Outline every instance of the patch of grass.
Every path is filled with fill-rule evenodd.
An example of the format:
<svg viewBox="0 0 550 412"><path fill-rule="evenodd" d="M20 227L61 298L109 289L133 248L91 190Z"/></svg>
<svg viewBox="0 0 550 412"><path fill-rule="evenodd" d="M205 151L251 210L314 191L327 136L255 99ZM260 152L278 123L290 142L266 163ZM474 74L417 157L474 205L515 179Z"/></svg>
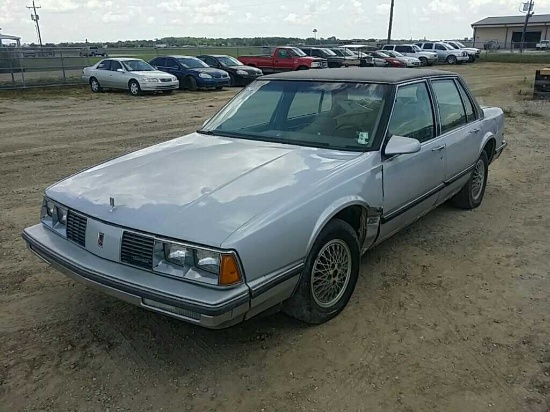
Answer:
<svg viewBox="0 0 550 412"><path fill-rule="evenodd" d="M67 86L44 87L37 87L25 89L0 90L0 99L4 98L7 99L41 99L76 96L81 96L89 92L87 87L83 85L65 85Z"/></svg>
<svg viewBox="0 0 550 412"><path fill-rule="evenodd" d="M528 52L523 54L518 52L512 53L487 53L482 55L480 60L484 62L516 63L533 63L550 64L550 53L545 52L535 53Z"/></svg>

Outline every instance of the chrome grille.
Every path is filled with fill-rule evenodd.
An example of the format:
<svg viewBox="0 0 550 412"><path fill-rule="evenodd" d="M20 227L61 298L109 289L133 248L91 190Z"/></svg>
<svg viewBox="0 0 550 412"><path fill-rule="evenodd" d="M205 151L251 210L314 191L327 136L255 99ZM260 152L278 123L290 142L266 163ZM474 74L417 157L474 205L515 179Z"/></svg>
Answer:
<svg viewBox="0 0 550 412"><path fill-rule="evenodd" d="M85 247L85 243L87 222L87 218L74 213L72 210L69 210L67 216L67 224L66 229L67 239L72 241L84 247Z"/></svg>
<svg viewBox="0 0 550 412"><path fill-rule="evenodd" d="M153 265L153 260L154 238L130 232L124 231L123 233L121 247L121 262L147 269L152 269Z"/></svg>
<svg viewBox="0 0 550 412"><path fill-rule="evenodd" d="M160 82L171 82L172 80L168 78L160 78Z"/></svg>

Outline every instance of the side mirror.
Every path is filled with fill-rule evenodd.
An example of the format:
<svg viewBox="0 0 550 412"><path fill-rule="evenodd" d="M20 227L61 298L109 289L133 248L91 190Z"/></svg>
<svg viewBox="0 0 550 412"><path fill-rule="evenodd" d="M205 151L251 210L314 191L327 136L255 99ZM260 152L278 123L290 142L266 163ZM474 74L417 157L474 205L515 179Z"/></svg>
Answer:
<svg viewBox="0 0 550 412"><path fill-rule="evenodd" d="M392 156L404 154L411 154L419 152L421 149L421 144L418 140L411 138L394 135L390 139L387 144L384 150L384 154L387 156Z"/></svg>
<svg viewBox="0 0 550 412"><path fill-rule="evenodd" d="M124 73L124 70L120 68L116 70L117 72Z"/></svg>

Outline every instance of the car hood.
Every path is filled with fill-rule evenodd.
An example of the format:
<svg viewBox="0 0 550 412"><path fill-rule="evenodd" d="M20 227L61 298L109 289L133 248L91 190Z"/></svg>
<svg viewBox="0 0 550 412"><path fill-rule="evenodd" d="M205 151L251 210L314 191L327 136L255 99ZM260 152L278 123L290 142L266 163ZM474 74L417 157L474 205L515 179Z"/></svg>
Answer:
<svg viewBox="0 0 550 412"><path fill-rule="evenodd" d="M263 72L261 70L250 66L241 65L239 66L228 66L226 67L227 69L232 71L235 72L239 70L242 70L248 73L249 74L253 75L258 74Z"/></svg>
<svg viewBox="0 0 550 412"><path fill-rule="evenodd" d="M222 75L226 73L224 70L217 69L217 68L206 67L202 67L200 68L196 68L188 69L186 70L194 71L200 73L207 73L213 75Z"/></svg>
<svg viewBox="0 0 550 412"><path fill-rule="evenodd" d="M165 72L158 70L154 70L152 71L134 71L130 72L132 75L140 77L166 77L170 78L174 76L168 74Z"/></svg>
<svg viewBox="0 0 550 412"><path fill-rule="evenodd" d="M276 205L282 200L303 195L305 190L313 190L330 175L361 154L356 153L210 136L195 133L123 156L79 173L46 189L46 195L58 202L87 215L117 225L172 238L217 247L240 227L260 213ZM114 199L115 209L110 208L110 198Z"/></svg>

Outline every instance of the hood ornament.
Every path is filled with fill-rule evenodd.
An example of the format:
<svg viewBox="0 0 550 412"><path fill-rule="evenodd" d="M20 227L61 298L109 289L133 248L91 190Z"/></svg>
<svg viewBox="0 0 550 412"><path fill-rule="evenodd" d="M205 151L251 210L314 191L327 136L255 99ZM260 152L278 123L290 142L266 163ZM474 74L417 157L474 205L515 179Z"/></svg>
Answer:
<svg viewBox="0 0 550 412"><path fill-rule="evenodd" d="M109 201L111 208L109 212L113 212L116 208L115 204L115 200L112 196L111 198L110 196Z"/></svg>

